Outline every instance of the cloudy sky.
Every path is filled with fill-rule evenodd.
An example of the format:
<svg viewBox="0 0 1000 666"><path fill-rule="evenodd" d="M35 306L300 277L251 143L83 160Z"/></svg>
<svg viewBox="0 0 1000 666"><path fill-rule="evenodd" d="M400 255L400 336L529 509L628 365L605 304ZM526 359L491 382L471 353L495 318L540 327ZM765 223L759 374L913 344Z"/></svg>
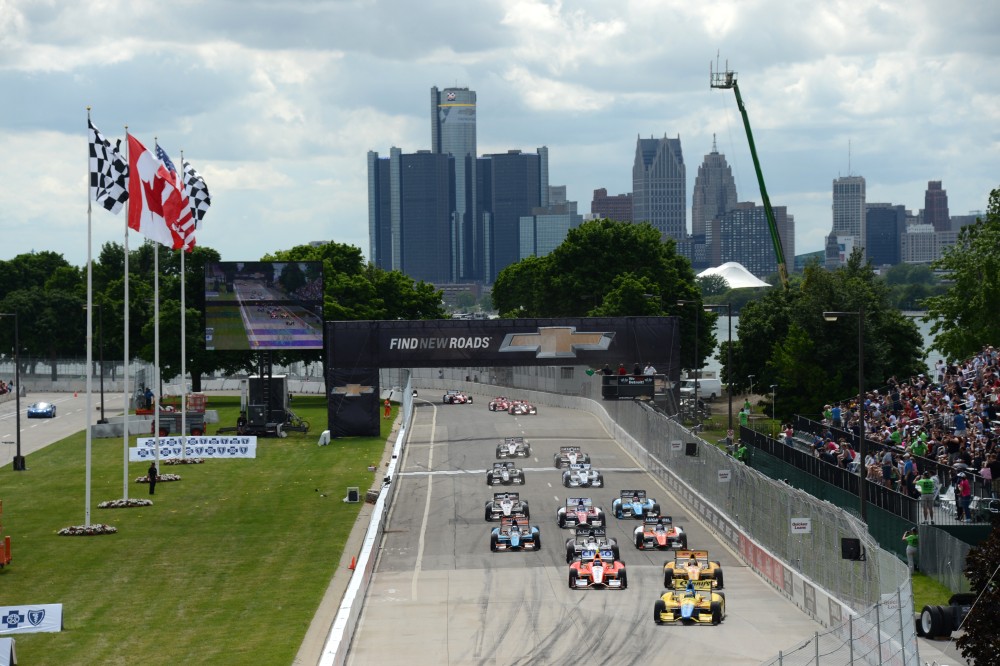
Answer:
<svg viewBox="0 0 1000 666"><path fill-rule="evenodd" d="M952 215L985 209L990 190L1000 186L1000 4L994 0L940 1L642 0L205 0L0 0L0 200L1 260L34 250L56 250L77 266L85 264L87 184L86 105L105 136L123 139L125 126L150 148L155 137L178 163L181 150L206 179L214 199L198 242L217 249L225 260L256 259L267 252L319 239L355 244L368 254L366 151L425 150L430 144L430 87L462 86L478 93L479 153L550 147L550 183L563 185L586 213L595 188L628 193L637 136L680 136L687 166L688 213L695 174L715 135L734 172L740 200L761 200L733 92L709 89L709 63L719 54L738 74L772 201L796 216L796 253L818 250L831 226L831 180L848 174L866 177L868 198L922 209L927 180L943 180ZM93 252L107 241L122 241L125 216L93 210Z"/></svg>

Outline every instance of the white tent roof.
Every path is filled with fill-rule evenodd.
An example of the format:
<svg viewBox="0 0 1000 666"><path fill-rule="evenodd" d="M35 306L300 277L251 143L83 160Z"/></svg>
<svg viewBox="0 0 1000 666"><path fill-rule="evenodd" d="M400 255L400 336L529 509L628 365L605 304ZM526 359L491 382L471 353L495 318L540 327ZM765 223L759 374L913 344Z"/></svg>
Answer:
<svg viewBox="0 0 1000 666"><path fill-rule="evenodd" d="M770 287L771 285L757 278L744 267L740 264L736 262L728 262L717 267L707 269L696 276L701 277L712 275L719 275L726 279L731 289L754 287Z"/></svg>

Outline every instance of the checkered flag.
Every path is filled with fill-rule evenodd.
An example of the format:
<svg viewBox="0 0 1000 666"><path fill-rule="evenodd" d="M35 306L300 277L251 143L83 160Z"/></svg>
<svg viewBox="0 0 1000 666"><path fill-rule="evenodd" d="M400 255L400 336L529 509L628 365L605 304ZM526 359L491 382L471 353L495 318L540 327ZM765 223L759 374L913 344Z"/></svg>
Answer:
<svg viewBox="0 0 1000 666"><path fill-rule="evenodd" d="M192 212L196 223L196 228L200 224L204 216L211 204L211 200L208 188L203 179L187 160L183 160L183 178L186 191L188 195Z"/></svg>
<svg viewBox="0 0 1000 666"><path fill-rule="evenodd" d="M90 193L91 199L112 213L118 214L129 197L128 186L128 166L119 151L120 141L113 147L88 118L89 132L89 149Z"/></svg>

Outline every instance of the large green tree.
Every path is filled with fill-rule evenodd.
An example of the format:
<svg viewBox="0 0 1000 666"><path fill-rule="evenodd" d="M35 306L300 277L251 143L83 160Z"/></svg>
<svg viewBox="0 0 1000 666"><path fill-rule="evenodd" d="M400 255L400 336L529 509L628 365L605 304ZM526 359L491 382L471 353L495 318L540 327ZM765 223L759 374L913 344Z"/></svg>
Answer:
<svg viewBox="0 0 1000 666"><path fill-rule="evenodd" d="M955 245L945 251L943 257L933 263L931 267L945 272L948 285L945 293L925 299L923 303L927 309L926 321L932 322L933 348L938 350L947 358L959 359L971 357L984 346L1000 344L1000 273L1000 188L991 192L986 215L974 224L962 228Z"/></svg>
<svg viewBox="0 0 1000 666"><path fill-rule="evenodd" d="M673 239L661 240L660 232L647 223L638 224L595 219L570 230L562 244L545 257L531 257L507 267L501 271L493 287L493 306L505 317L640 316L676 315L682 317L681 334L681 360L684 367L694 367L694 317L698 316L698 368L715 347L714 331L715 313L701 311L701 292L688 259L677 254ZM681 305L678 301L693 301L695 305Z"/></svg>
<svg viewBox="0 0 1000 666"><path fill-rule="evenodd" d="M789 290L771 289L758 300L749 303L740 311L739 338L733 346L733 385L742 389L748 385L748 375L755 375L754 386L765 387L776 384L776 415L781 419L796 413L818 413L825 402L858 394L859 326L858 316L842 316L835 323L824 320L823 311L864 312L863 345L864 378L866 389L881 388L895 373L905 378L924 370L920 335L915 323L887 305L888 289L858 252L854 252L844 267L829 272L816 264L807 265L801 282L795 282Z"/></svg>

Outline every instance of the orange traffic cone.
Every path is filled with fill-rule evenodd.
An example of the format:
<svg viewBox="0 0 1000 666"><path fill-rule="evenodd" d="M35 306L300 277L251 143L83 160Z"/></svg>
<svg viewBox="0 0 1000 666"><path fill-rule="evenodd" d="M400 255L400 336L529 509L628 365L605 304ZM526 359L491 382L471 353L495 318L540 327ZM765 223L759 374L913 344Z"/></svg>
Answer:
<svg viewBox="0 0 1000 666"><path fill-rule="evenodd" d="M348 568L353 571L356 567L356 558L353 556L350 564Z"/></svg>

